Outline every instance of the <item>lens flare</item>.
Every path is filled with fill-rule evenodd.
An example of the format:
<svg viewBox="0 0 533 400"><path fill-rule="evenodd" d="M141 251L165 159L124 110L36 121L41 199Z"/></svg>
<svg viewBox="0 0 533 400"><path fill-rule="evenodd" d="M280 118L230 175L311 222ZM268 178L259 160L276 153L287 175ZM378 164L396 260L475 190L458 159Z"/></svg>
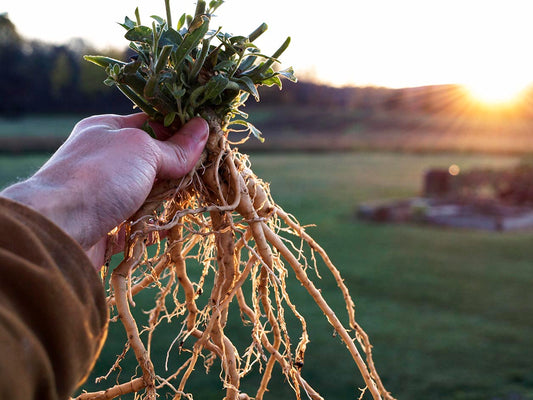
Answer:
<svg viewBox="0 0 533 400"><path fill-rule="evenodd" d="M459 175L460 171L460 167L458 165L454 164L452 164L449 168L448 170L450 175L455 176Z"/></svg>

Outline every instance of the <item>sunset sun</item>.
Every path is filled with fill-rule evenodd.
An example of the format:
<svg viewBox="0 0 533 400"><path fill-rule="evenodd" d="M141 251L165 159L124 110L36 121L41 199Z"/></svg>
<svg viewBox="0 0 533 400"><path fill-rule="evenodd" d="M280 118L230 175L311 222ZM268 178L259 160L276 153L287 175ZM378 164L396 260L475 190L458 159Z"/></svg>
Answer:
<svg viewBox="0 0 533 400"><path fill-rule="evenodd" d="M518 100L528 85L522 81L503 80L485 81L482 80L469 83L465 85L468 92L473 99L478 102L484 103L488 105L501 105L510 104Z"/></svg>
<svg viewBox="0 0 533 400"><path fill-rule="evenodd" d="M533 76L527 65L521 63L516 60L501 54L500 57L481 57L476 63L472 65L464 85L471 99L475 102L491 106L511 106L520 101L531 84Z"/></svg>

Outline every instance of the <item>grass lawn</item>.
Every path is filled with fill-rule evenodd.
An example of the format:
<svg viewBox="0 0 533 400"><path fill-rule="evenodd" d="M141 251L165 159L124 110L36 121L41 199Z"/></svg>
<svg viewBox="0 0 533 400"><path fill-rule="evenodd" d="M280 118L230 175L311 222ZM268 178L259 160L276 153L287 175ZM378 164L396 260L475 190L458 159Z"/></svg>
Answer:
<svg viewBox="0 0 533 400"><path fill-rule="evenodd" d="M0 155L0 188L7 186L28 177L33 173L48 159L50 155L45 155L40 154L36 155L12 156Z"/></svg>
<svg viewBox="0 0 533 400"><path fill-rule="evenodd" d="M307 229L327 251L345 278L355 300L358 320L373 341L376 365L387 388L397 399L410 400L516 400L533 399L533 245L533 232L496 233L434 228L410 225L379 225L356 221L353 216L358 203L374 200L408 197L419 193L423 171L430 167L445 167L455 163L465 170L473 166L508 166L518 161L512 157L447 154L344 153L340 154L257 154L252 156L253 170L265 180L271 182L271 190L279 204L298 217L302 224L317 224ZM309 323L311 339L304 368L304 376L327 400L358 399L358 386L362 386L356 368L318 309L292 277L290 291ZM33 171L46 157L16 158L0 157L0 185ZM205 378L199 366L189 388L199 400L222 399L224 395L215 369ZM106 347L95 372L88 381L91 390L94 377L105 373L122 350L123 340L122 328L113 323ZM325 296L341 318L345 318L341 299L332 281L324 271L320 285ZM167 348L178 328L162 330L153 351L155 358L164 360ZM267 399L290 399L294 397L278 371ZM139 298L137 309L142 310L149 298ZM244 386L253 385L256 378L244 379ZM121 381L130 376L124 371Z"/></svg>
<svg viewBox="0 0 533 400"><path fill-rule="evenodd" d="M399 399L488 399L533 398L533 297L530 287L533 282L533 233L502 234L459 230L447 230L416 226L374 225L356 221L351 217L358 202L416 195L419 191L423 171L430 166L445 167L455 162L465 170L472 166L490 165L503 166L517 162L514 158L452 155L424 155L359 153L340 155L263 156L253 158L255 171L272 183L272 190L281 204L300 218L302 223L316 223L319 227L308 230L318 238L342 272L356 300L359 321L373 340L376 362L388 389ZM335 399L356 398L348 386L353 370L349 361L326 349L319 349L320 380L334 384L326 398ZM324 325L325 337L330 331Z"/></svg>
<svg viewBox="0 0 533 400"><path fill-rule="evenodd" d="M0 136L26 136L35 137L39 136L60 137L67 137L75 125L84 116L70 115L59 116L57 115L38 115L11 119L5 118L0 118Z"/></svg>

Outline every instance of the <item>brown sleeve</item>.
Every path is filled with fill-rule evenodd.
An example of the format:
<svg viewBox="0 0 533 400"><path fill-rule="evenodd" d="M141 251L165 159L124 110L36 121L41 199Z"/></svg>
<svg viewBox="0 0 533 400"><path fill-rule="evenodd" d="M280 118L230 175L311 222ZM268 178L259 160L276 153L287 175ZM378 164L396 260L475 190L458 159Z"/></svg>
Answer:
<svg viewBox="0 0 533 400"><path fill-rule="evenodd" d="M77 243L51 222L33 210L4 198L0 199L0 399L33 399L50 400L67 399L90 371L105 339L107 316L103 287L91 263Z"/></svg>

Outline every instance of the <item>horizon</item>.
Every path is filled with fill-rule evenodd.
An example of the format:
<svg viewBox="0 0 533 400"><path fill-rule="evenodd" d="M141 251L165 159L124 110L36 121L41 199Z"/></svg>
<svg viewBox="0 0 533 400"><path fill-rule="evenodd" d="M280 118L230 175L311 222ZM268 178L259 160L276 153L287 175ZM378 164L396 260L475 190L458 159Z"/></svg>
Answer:
<svg viewBox="0 0 533 400"><path fill-rule="evenodd" d="M480 97L511 98L533 83L533 56L527 51L529 38L533 37L533 27L528 23L527 0L509 0L503 6L501 2L472 0L466 4L458 0L436 1L429 4L422 0L409 0L399 3L392 0L376 0L370 4L345 0L316 7L302 6L296 0L287 13L286 1L271 0L267 6L248 0L228 0L217 12L212 24L237 34L248 34L264 21L270 28L257 42L265 53L271 53L290 35L293 41L282 58L282 67L294 66L298 77L338 87L347 86L401 88L435 85L455 84L467 86ZM121 48L126 46L123 28L118 25L126 15L133 17L135 7L139 7L142 21L147 24L150 15L165 15L163 0L150 4L141 0L117 0L110 4L101 0L71 5L58 0L50 0L32 5L32 12L28 13L26 5L19 2L8 4L5 11L25 39L37 39L49 43L64 44L77 36L99 49L108 47ZM171 5L175 20L182 11L194 13L194 1L184 4L174 1ZM41 15L47 15L44 25Z"/></svg>

